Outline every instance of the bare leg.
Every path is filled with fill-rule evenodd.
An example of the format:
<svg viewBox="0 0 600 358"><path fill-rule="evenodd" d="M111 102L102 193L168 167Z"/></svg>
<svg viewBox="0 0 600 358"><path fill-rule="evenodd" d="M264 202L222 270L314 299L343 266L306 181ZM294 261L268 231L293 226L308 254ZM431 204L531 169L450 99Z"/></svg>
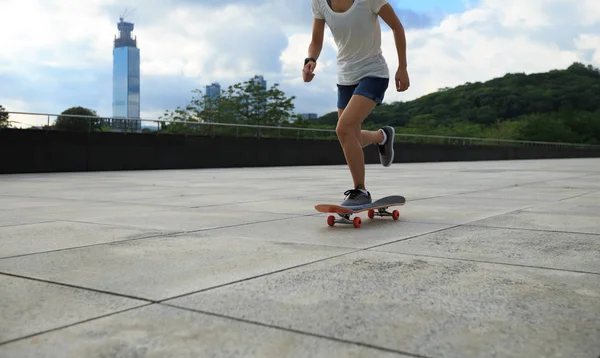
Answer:
<svg viewBox="0 0 600 358"><path fill-rule="evenodd" d="M381 130L373 131L361 130L361 144L363 148L368 146L368 145L381 143L384 139L384 138L383 134Z"/></svg>
<svg viewBox="0 0 600 358"><path fill-rule="evenodd" d="M384 139L382 131L380 130L375 131L361 130L361 147L364 148L372 144L376 144L381 143ZM343 113L343 109L338 109L338 121L339 119Z"/></svg>
<svg viewBox="0 0 600 358"><path fill-rule="evenodd" d="M364 160L363 143L371 144L377 139L380 143L383 139L383 135L379 133L380 137L376 138L378 132L365 131L364 138L361 129L361 124L376 105L374 101L359 95L353 95L344 111L338 110L339 118L336 130L337 135L345 155L346 160L351 173L355 188L361 189L365 189L365 169Z"/></svg>

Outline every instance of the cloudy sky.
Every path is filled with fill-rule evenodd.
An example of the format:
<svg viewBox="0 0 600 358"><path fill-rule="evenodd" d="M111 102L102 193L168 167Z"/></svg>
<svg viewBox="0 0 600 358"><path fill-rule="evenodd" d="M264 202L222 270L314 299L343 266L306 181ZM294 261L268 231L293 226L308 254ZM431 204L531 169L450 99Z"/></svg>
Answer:
<svg viewBox="0 0 600 358"><path fill-rule="evenodd" d="M216 81L224 87L260 74L264 75L270 85L277 82L288 95L294 95L297 113L314 112L320 115L335 110L336 96L335 46L328 31L326 41L313 83L302 83L301 69L310 39L311 21L310 0L0 0L0 45L0 105L11 111L58 113L72 106L82 106L94 109L102 116L112 116L112 47L119 15L127 9L131 12L125 19L135 24L135 33L141 53L141 96L142 118L155 118L166 110L186 105L192 97L191 91ZM407 29L409 75L412 85L408 92L398 93L391 86L385 101L410 100L447 86L455 86L468 81L483 81L512 72L537 72L566 67L576 60L600 67L600 0L390 0ZM392 34L382 22L384 52L392 73L396 71L397 57ZM21 122L36 123L33 119L20 117Z"/></svg>

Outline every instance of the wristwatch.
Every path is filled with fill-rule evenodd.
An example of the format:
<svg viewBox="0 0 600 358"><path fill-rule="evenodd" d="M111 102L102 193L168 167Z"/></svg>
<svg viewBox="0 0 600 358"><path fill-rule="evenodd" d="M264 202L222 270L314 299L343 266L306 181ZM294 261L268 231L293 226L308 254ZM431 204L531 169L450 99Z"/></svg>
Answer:
<svg viewBox="0 0 600 358"><path fill-rule="evenodd" d="M312 61L316 63L317 62L316 59L315 59L311 57L307 57L306 59L305 57L304 64L305 65L310 61Z"/></svg>

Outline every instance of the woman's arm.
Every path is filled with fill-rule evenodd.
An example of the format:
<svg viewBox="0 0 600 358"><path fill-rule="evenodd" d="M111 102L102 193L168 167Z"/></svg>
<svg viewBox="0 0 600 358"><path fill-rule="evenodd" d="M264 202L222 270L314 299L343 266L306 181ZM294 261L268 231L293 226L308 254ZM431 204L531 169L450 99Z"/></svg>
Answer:
<svg viewBox="0 0 600 358"><path fill-rule="evenodd" d="M304 66L302 72L303 78L305 82L310 82L314 77L314 70L316 66L316 62L322 50L323 42L324 38L325 20L323 19L315 18L313 22L312 33L311 41L308 48L308 53L307 62Z"/></svg>
<svg viewBox="0 0 600 358"><path fill-rule="evenodd" d="M323 44L324 38L325 20L316 18L313 21L311 42L310 42L308 50L308 57L317 60L321 52Z"/></svg>
<svg viewBox="0 0 600 358"><path fill-rule="evenodd" d="M389 26L393 32L398 55L399 67L403 68L407 68L406 47L406 40L404 28L402 24L391 5L388 3L382 6L378 14L385 22Z"/></svg>
<svg viewBox="0 0 600 358"><path fill-rule="evenodd" d="M393 31L398 58L398 69L395 77L397 90L400 91L406 91L410 85L407 69L406 40L404 28L391 5L388 3L381 7L378 14Z"/></svg>

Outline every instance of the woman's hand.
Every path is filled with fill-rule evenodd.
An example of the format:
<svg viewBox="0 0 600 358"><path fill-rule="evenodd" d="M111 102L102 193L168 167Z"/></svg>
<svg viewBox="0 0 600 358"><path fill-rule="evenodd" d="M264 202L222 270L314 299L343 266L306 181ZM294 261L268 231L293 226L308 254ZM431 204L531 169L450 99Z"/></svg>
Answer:
<svg viewBox="0 0 600 358"><path fill-rule="evenodd" d="M302 74L304 82L311 82L314 77L314 70L316 66L316 62L310 61L303 67Z"/></svg>
<svg viewBox="0 0 600 358"><path fill-rule="evenodd" d="M403 92L407 90L410 86L410 82L408 73L406 68L400 67L397 71L395 77L396 88L398 92Z"/></svg>

